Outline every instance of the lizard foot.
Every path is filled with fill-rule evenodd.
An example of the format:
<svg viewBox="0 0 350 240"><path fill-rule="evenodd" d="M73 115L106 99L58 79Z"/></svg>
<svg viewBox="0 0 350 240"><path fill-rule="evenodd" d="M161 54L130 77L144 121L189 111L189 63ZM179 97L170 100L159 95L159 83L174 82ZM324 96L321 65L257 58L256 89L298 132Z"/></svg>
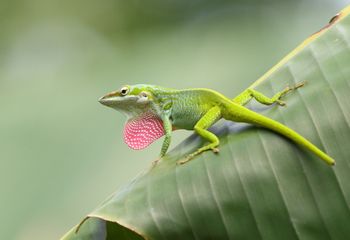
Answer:
<svg viewBox="0 0 350 240"><path fill-rule="evenodd" d="M153 161L152 161L151 165L152 163L151 168L153 168L159 163L160 159L161 158L157 159Z"/></svg>
<svg viewBox="0 0 350 240"><path fill-rule="evenodd" d="M303 81L298 83L294 86L293 87L292 89L296 89L305 85L306 83L306 81Z"/></svg>
<svg viewBox="0 0 350 240"><path fill-rule="evenodd" d="M217 154L218 153L220 152L219 149L220 148L212 148L212 151Z"/></svg>
<svg viewBox="0 0 350 240"><path fill-rule="evenodd" d="M286 106L286 103L285 102L280 100L276 100L276 103L281 106Z"/></svg>
<svg viewBox="0 0 350 240"><path fill-rule="evenodd" d="M177 161L177 164L181 165L186 163L193 159L195 155L193 154L191 154L189 155L182 160Z"/></svg>
<svg viewBox="0 0 350 240"><path fill-rule="evenodd" d="M195 156L200 154L200 152L195 152L195 153L188 155L185 159L177 161L177 164L181 165L186 163L193 159ZM210 149L216 154L220 153L219 152L219 148L215 147L211 148Z"/></svg>

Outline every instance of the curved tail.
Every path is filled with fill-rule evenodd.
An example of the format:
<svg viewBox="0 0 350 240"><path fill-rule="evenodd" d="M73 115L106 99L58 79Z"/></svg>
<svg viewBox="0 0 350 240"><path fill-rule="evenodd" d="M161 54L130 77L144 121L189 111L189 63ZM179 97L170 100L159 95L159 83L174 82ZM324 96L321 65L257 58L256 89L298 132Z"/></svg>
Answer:
<svg viewBox="0 0 350 240"><path fill-rule="evenodd" d="M327 164L331 165L335 165L335 160L328 155L313 144L309 141L293 130L282 124L278 122L248 109L244 107L240 106L239 107L235 106L235 108L239 111L238 118L237 114L230 114L232 120L240 122L245 122L260 126L269 129L278 133L286 137L309 150L326 162Z"/></svg>

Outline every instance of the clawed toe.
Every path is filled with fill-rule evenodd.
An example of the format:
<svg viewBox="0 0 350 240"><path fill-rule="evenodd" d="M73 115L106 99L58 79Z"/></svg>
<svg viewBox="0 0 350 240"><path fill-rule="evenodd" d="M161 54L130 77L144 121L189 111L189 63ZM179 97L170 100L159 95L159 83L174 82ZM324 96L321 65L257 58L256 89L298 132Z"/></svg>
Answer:
<svg viewBox="0 0 350 240"><path fill-rule="evenodd" d="M283 101L279 100L277 100L276 103L281 106L285 106L287 104Z"/></svg>
<svg viewBox="0 0 350 240"><path fill-rule="evenodd" d="M157 166L158 162L159 164L160 159L155 159L157 160L152 161L151 166L151 168L155 168L153 167Z"/></svg>
<svg viewBox="0 0 350 240"><path fill-rule="evenodd" d="M294 89L296 89L305 85L306 81L304 81L297 83L294 87Z"/></svg>
<svg viewBox="0 0 350 240"><path fill-rule="evenodd" d="M211 150L215 153L219 153L219 148L214 148Z"/></svg>
<svg viewBox="0 0 350 240"><path fill-rule="evenodd" d="M185 159L177 161L178 166L179 165L182 165L191 160L191 158L190 157L186 157Z"/></svg>

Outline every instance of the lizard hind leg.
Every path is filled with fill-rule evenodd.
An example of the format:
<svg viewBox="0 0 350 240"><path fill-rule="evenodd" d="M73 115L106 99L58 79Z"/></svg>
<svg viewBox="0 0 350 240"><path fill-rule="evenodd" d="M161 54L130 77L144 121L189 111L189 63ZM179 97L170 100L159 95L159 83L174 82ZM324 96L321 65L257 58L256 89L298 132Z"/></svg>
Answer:
<svg viewBox="0 0 350 240"><path fill-rule="evenodd" d="M261 93L253 89L249 89L249 88L246 90L240 95L234 99L232 100L236 103L241 104L239 105L244 105L246 104L253 98L259 102L260 103L266 105L270 105L276 103L281 106L285 106L285 102L284 102L280 100L284 95L288 93L288 92L303 86L306 82L301 82L292 87L288 86L284 89L282 91L278 92L272 97L268 97Z"/></svg>
<svg viewBox="0 0 350 240"><path fill-rule="evenodd" d="M301 82L292 87L288 86L284 89L282 91L278 92L272 97L270 98L257 91L252 89L248 89L248 91L252 97L258 101L259 102L265 105L270 105L274 103L276 103L281 106L285 106L286 105L285 102L280 100L284 95L293 90L303 86L305 83L306 82Z"/></svg>

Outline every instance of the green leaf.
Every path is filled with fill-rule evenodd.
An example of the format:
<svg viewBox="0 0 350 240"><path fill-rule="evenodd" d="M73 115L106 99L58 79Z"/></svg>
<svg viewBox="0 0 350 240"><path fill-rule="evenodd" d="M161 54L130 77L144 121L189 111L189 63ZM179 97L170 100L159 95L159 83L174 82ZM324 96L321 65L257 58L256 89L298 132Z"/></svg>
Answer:
<svg viewBox="0 0 350 240"><path fill-rule="evenodd" d="M272 106L267 108L252 101L249 107L283 123L300 133L325 151L336 160L336 167L329 167L313 154L274 132L245 124L221 121L211 130L220 136L220 154L206 152L185 165L177 165L176 162L203 144L200 138L193 135L178 146L155 166L150 168L114 194L90 214L88 220L82 223L76 234L77 226L62 239L255 239L279 240L284 239L350 239L350 106L350 25L349 8L347 8L326 28L310 37L253 85L258 90L270 96L284 88L287 84L292 85L302 81L307 81L305 86L288 94L284 99L287 103L287 107Z"/></svg>

